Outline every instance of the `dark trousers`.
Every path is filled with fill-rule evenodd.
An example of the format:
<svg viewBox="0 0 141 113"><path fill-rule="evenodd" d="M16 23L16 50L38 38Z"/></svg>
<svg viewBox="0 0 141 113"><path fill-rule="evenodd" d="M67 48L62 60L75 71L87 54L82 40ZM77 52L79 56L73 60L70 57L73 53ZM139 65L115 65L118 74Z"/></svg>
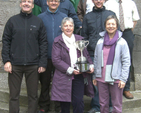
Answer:
<svg viewBox="0 0 141 113"><path fill-rule="evenodd" d="M51 80L52 76L51 78L52 72L54 74L55 67L53 66L52 61L51 59L48 59L47 68L45 72L40 74L39 75L39 80L41 84L41 91L39 99L39 103L40 109L45 109L43 110L48 111L49 110L50 102L50 94L49 96L50 88L50 84ZM60 111L60 103L58 102L54 102L55 104L55 111Z"/></svg>
<svg viewBox="0 0 141 113"><path fill-rule="evenodd" d="M82 75L74 75L74 79L72 81L72 99L73 113L83 113L84 109L83 97L84 93L84 79ZM61 113L70 113L70 102L60 102L61 104Z"/></svg>
<svg viewBox="0 0 141 113"><path fill-rule="evenodd" d="M12 73L9 73L8 76L9 90L10 94L9 107L9 113L19 113L19 98L21 86L22 81L23 77L24 74L25 76L27 89L28 101L28 113L37 113L38 101L38 67L37 65L33 65L31 66L12 66Z"/></svg>
<svg viewBox="0 0 141 113"><path fill-rule="evenodd" d="M94 94L94 96L91 101L91 105L92 109L94 109L96 111L100 111L100 107L99 98L99 94L97 86L94 86L94 87L96 91Z"/></svg>
<svg viewBox="0 0 141 113"><path fill-rule="evenodd" d="M128 45L130 53L131 60L131 64L132 62L132 55L134 43L134 35L131 29L128 29L124 31L122 36L126 41ZM129 91L130 89L130 74L131 76L130 72L130 68L129 70L129 74L126 84L124 88L124 91ZM130 65L132 66L132 64Z"/></svg>

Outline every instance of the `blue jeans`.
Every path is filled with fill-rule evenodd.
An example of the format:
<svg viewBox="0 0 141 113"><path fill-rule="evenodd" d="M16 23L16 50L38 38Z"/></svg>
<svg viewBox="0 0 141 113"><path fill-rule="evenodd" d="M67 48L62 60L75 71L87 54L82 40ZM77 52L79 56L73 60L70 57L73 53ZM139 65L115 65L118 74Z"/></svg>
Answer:
<svg viewBox="0 0 141 113"><path fill-rule="evenodd" d="M95 93L94 94L94 98L92 98L91 103L92 110L93 109L96 111L100 111L99 97L99 94L97 86L94 86Z"/></svg>
<svg viewBox="0 0 141 113"><path fill-rule="evenodd" d="M92 110L93 109L96 111L100 111L99 97L99 94L97 86L92 85L94 86L94 98L92 98L91 103ZM94 61L94 57L91 57L92 61Z"/></svg>

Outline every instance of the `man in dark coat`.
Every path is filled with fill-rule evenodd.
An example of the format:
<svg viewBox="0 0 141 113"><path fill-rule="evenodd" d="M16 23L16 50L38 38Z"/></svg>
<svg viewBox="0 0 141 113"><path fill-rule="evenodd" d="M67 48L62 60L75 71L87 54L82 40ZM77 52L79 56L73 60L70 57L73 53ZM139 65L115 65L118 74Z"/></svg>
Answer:
<svg viewBox="0 0 141 113"><path fill-rule="evenodd" d="M21 10L20 14L13 16L7 21L3 34L2 41L3 45L2 50L2 57L4 65L4 70L8 72L8 80L10 96L9 97L9 113L19 113L19 97L21 86L23 75L25 75L27 88L28 100L28 113L37 113L38 103L38 73L42 73L46 70L47 60L47 48L46 31L43 23L41 19L37 17L32 14L32 10L34 6L34 4L33 0L21 0L20 4Z"/></svg>
<svg viewBox="0 0 141 113"><path fill-rule="evenodd" d="M92 0L94 4L93 11L85 15L83 19L82 28L82 36L86 39L84 40L89 40L89 46L88 44L87 49L93 61L94 57L94 55L95 47L97 42L100 38L100 37L99 33L105 30L104 23L106 19L109 15L115 15L115 13L111 11L106 10L104 6L103 5L105 1L106 0ZM91 103L92 109L87 113L95 113L96 111L100 111L99 99L98 92L96 92L94 98L93 97ZM95 89L97 89L96 85L95 87L94 85Z"/></svg>

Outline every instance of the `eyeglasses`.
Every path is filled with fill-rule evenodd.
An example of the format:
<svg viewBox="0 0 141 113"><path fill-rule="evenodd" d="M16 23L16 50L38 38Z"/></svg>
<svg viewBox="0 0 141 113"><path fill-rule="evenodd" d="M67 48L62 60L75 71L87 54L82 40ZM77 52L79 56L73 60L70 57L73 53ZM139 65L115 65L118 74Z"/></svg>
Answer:
<svg viewBox="0 0 141 113"><path fill-rule="evenodd" d="M61 0L49 0L49 2L55 2L56 3L60 1Z"/></svg>
<svg viewBox="0 0 141 113"><path fill-rule="evenodd" d="M29 0L28 1L24 0L20 2L22 3L26 3L26 2L30 4L32 4L34 2Z"/></svg>
<svg viewBox="0 0 141 113"><path fill-rule="evenodd" d="M104 1L102 0L93 0L96 1Z"/></svg>

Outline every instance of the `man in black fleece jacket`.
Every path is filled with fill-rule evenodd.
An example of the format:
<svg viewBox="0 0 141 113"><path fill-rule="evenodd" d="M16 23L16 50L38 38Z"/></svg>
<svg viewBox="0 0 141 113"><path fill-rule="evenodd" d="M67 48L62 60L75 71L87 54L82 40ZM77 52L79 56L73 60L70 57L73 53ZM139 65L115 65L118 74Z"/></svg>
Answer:
<svg viewBox="0 0 141 113"><path fill-rule="evenodd" d="M38 74L43 72L46 70L47 60L47 47L46 30L43 23L41 19L37 17L32 14L32 10L34 6L34 0L21 0L20 3L21 10L20 14L13 16L7 21L3 34L2 40L3 44L2 51L2 57L4 65L4 70L8 72L8 79L10 96L9 101L9 113L19 113L19 97L21 86L23 75L25 75L26 83L27 87L28 101L28 113L37 113L38 103Z"/></svg>

